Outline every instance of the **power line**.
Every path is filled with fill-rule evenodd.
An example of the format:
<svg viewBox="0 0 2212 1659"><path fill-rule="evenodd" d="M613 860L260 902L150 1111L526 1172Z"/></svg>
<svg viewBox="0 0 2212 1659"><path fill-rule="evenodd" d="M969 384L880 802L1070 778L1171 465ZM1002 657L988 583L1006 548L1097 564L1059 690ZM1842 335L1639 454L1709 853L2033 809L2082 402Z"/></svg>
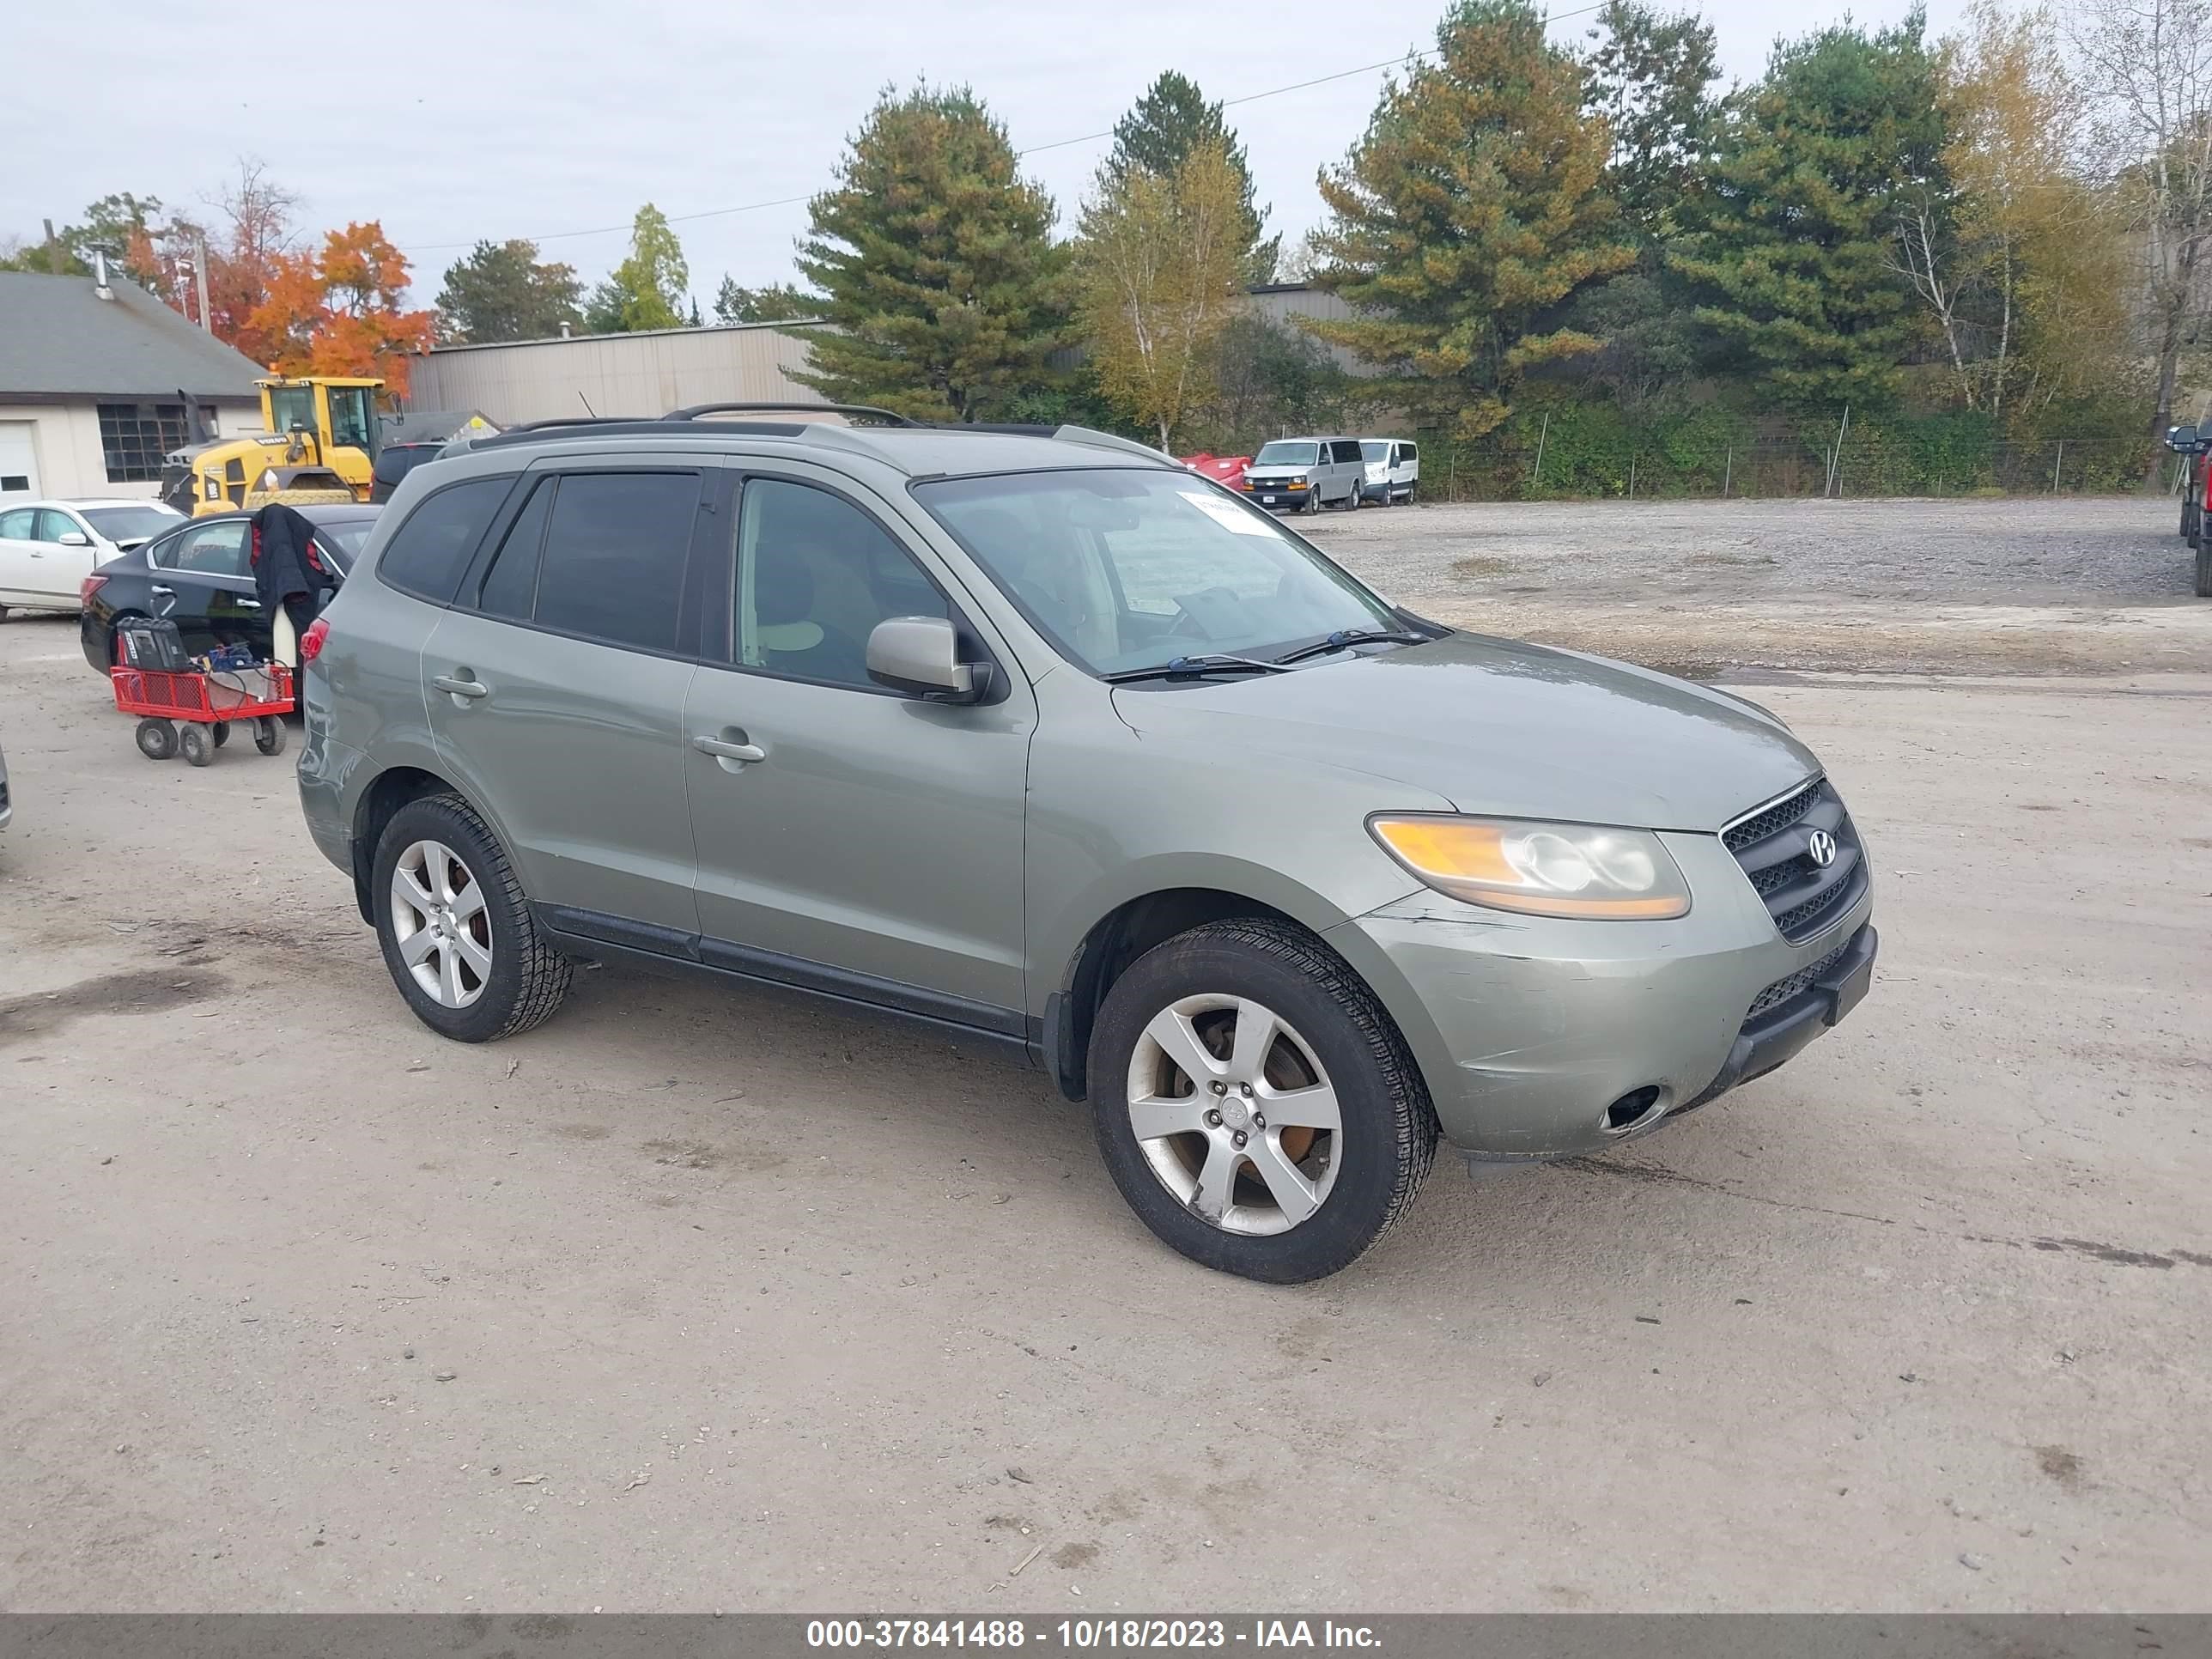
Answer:
<svg viewBox="0 0 2212 1659"><path fill-rule="evenodd" d="M1420 49L1389 59L1221 101L1224 107L1235 107L1348 78L1409 64L1432 56L1432 49ZM686 223L803 204L812 198L807 194L667 216L669 223ZM1112 128L1036 145L1015 152L1017 159L1112 137ZM522 240L540 243L631 230L633 221L617 224L550 233ZM1542 21L1547 24L1603 9L1603 0L1597 3L1550 15ZM474 240L446 244L416 244L413 251L419 253L474 248Z"/></svg>

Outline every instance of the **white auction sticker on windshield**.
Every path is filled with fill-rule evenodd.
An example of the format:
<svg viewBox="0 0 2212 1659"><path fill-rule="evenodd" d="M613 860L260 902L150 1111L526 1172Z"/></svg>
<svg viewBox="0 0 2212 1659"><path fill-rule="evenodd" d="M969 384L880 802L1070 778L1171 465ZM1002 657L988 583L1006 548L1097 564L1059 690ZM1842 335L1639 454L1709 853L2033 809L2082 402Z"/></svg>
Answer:
<svg viewBox="0 0 2212 1659"><path fill-rule="evenodd" d="M1235 504L1200 492L1179 491L1178 495L1235 534L1268 538L1275 534L1272 525Z"/></svg>

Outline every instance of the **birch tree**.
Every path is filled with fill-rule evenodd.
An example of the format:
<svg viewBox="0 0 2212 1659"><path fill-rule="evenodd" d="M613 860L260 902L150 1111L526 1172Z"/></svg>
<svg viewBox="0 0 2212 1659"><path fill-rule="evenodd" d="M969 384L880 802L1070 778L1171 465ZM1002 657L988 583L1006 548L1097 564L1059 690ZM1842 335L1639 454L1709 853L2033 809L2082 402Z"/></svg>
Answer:
<svg viewBox="0 0 2212 1659"><path fill-rule="evenodd" d="M2177 374L2212 233L2212 0L2077 0L2071 35L2085 82L2098 102L2097 128L2116 168L2129 219L2145 241L2149 352L2156 374L2151 434L2160 436L2172 422Z"/></svg>
<svg viewBox="0 0 2212 1659"><path fill-rule="evenodd" d="M1241 175L1219 141L1197 144L1171 175L1139 169L1102 169L1082 216L1078 257L1079 313L1103 392L1135 420L1155 428L1163 450L1207 386L1212 350L1239 307L1250 228Z"/></svg>

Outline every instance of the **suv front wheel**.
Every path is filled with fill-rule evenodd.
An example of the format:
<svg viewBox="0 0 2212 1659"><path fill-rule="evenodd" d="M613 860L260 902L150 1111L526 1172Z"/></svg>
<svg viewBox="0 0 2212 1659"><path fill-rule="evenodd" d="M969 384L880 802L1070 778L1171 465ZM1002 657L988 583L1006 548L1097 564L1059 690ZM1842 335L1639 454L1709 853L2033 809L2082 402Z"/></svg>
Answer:
<svg viewBox="0 0 2212 1659"><path fill-rule="evenodd" d="M1316 937L1279 922L1254 919L1212 923L1169 940L1143 956L1115 982L1099 1012L1089 1054L1090 1099L1102 1156L1128 1204L1163 1241L1203 1265L1267 1282L1297 1283L1328 1276L1356 1261L1405 1210L1431 1166L1438 1130L1425 1086L1396 1030L1369 989Z"/></svg>
<svg viewBox="0 0 2212 1659"><path fill-rule="evenodd" d="M444 1036L472 1043L495 1040L528 1030L556 1011L570 983L571 963L538 937L519 881L491 830L459 796L442 794L411 801L392 817L379 838L372 876L375 924L384 957L396 985L417 1018Z"/></svg>

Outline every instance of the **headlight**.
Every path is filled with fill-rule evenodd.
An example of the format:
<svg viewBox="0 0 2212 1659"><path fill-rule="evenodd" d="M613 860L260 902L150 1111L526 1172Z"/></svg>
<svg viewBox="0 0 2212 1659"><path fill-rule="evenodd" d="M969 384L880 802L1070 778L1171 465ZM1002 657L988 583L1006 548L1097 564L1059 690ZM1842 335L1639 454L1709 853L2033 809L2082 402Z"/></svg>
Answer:
<svg viewBox="0 0 2212 1659"><path fill-rule="evenodd" d="M1565 918L1664 919L1685 915L1691 908L1690 893L1678 868L1656 835L1641 830L1447 816L1383 816L1370 820L1370 833L1403 866L1430 887L1469 902L1525 914Z"/></svg>

